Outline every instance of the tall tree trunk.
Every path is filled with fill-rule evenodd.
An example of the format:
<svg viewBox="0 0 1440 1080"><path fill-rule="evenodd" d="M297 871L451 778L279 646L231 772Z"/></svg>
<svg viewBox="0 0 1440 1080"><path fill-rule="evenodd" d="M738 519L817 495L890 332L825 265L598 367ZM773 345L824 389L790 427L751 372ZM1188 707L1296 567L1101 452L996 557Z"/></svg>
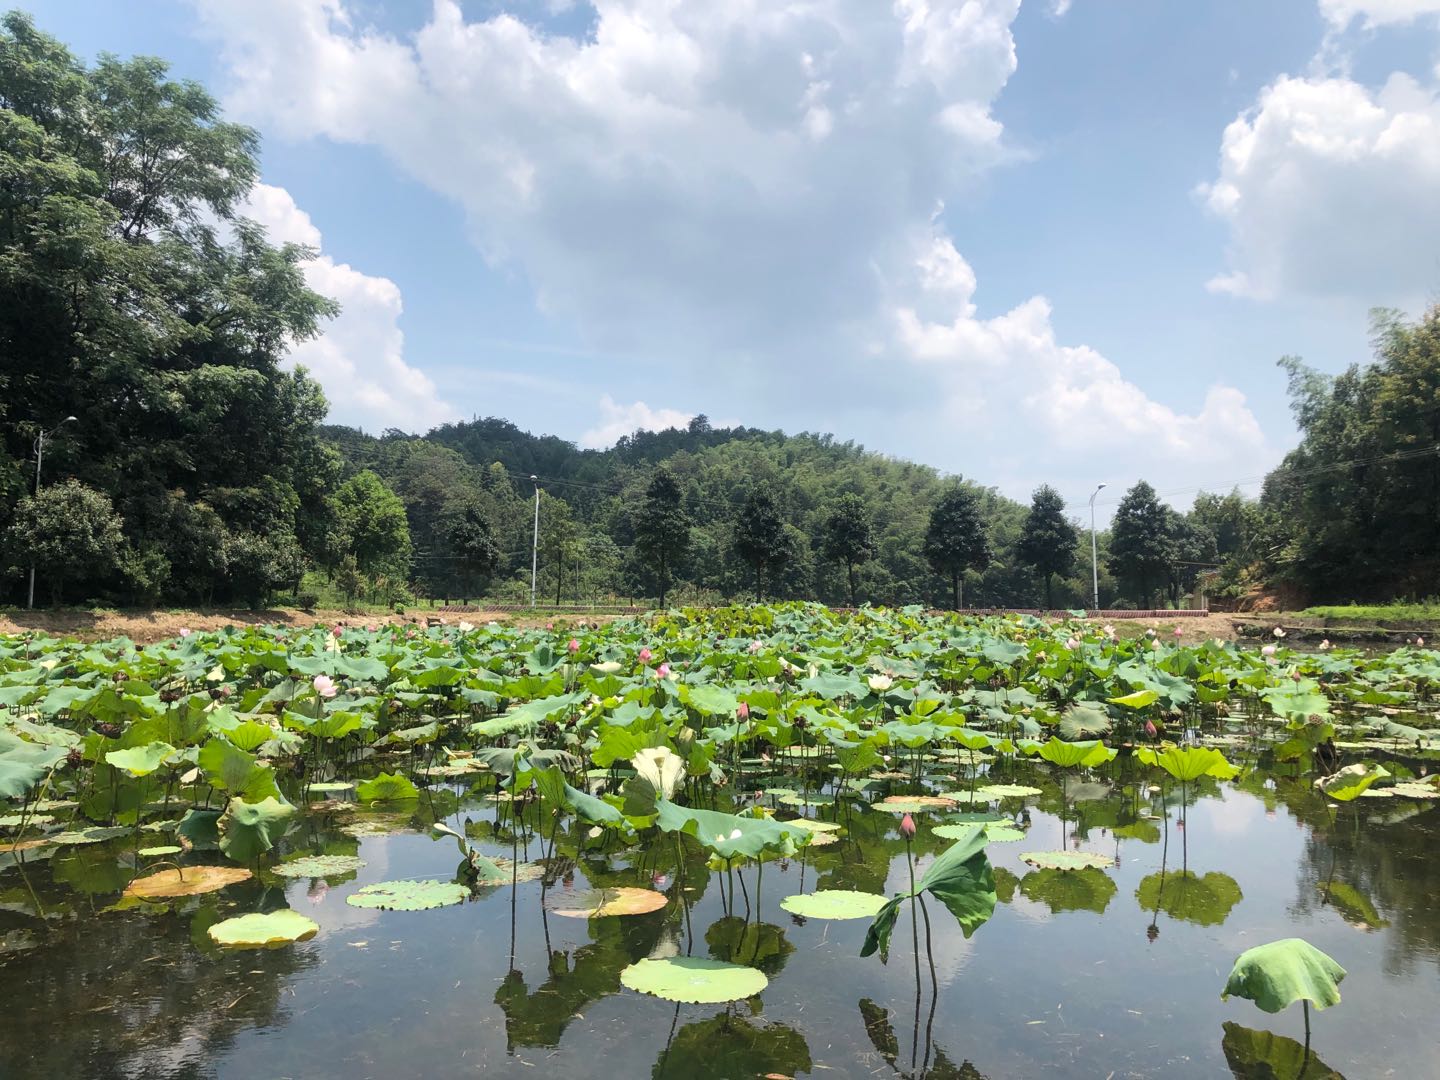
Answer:
<svg viewBox="0 0 1440 1080"><path fill-rule="evenodd" d="M960 575L956 572L952 571L952 609L956 611L960 610Z"/></svg>
<svg viewBox="0 0 1440 1080"><path fill-rule="evenodd" d="M847 562L847 567L849 582L850 605L853 609L857 606L856 599L855 569L853 562Z"/></svg>
<svg viewBox="0 0 1440 1080"><path fill-rule="evenodd" d="M660 589L659 604L660 608L664 609L667 590L667 583L666 562L663 552L660 557L659 570L659 591Z"/></svg>
<svg viewBox="0 0 1440 1080"><path fill-rule="evenodd" d="M1052 574L1047 571L1044 575L1044 586L1045 604L1047 611L1053 609L1052 594L1051 583L1052 585Z"/></svg>

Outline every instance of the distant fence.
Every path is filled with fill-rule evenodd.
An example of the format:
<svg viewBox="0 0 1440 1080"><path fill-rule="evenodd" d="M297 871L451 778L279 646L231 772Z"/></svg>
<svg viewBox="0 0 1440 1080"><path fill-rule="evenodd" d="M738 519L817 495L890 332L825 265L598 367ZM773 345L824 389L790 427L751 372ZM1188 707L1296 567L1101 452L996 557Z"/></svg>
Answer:
<svg viewBox="0 0 1440 1080"><path fill-rule="evenodd" d="M639 615L655 609L636 605L563 605L541 604L534 605L509 603L480 605L468 604L443 606L432 610L439 614L472 614L476 613L573 615L578 614ZM1118 609L1097 609L1084 612L1085 618L1118 620L1137 619L1197 618L1210 614L1207 609L1156 609L1140 610ZM943 609L936 609L937 614L949 613L979 616L1023 615L1060 619L1074 617L1070 610L1058 609L1053 610L1009 608L966 608L953 612ZM839 612L851 613L860 609L837 606L831 609Z"/></svg>

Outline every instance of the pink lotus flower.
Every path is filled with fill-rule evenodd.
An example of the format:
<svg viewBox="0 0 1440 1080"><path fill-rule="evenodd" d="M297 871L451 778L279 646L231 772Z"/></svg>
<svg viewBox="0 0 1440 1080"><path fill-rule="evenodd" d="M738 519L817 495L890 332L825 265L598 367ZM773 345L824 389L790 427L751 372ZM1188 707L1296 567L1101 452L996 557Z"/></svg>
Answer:
<svg viewBox="0 0 1440 1080"><path fill-rule="evenodd" d="M1182 636L1183 630L1178 626L1176 626L1173 631L1173 635L1178 639Z"/></svg>
<svg viewBox="0 0 1440 1080"><path fill-rule="evenodd" d="M1322 651L1328 651L1333 647L1327 638L1322 640L1318 647Z"/></svg>
<svg viewBox="0 0 1440 1080"><path fill-rule="evenodd" d="M1261 655L1268 660L1274 658L1276 651L1276 646L1272 645L1267 645L1261 648Z"/></svg>
<svg viewBox="0 0 1440 1080"><path fill-rule="evenodd" d="M737 717L741 720L748 720L750 713L748 703L742 701L737 708Z"/></svg>
<svg viewBox="0 0 1440 1080"><path fill-rule="evenodd" d="M916 835L917 829L911 814L907 813L903 815L900 824L900 831L902 835L907 841L911 839Z"/></svg>
<svg viewBox="0 0 1440 1080"><path fill-rule="evenodd" d="M638 659L642 664L647 663L652 659L653 653L648 647L642 647L638 654Z"/></svg>
<svg viewBox="0 0 1440 1080"><path fill-rule="evenodd" d="M183 637L187 637L192 634L192 630L188 628L181 628L179 631L179 636L183 638Z"/></svg>
<svg viewBox="0 0 1440 1080"><path fill-rule="evenodd" d="M373 634L373 633L377 632L378 628L377 624L372 623L366 625L366 631Z"/></svg>
<svg viewBox="0 0 1440 1080"><path fill-rule="evenodd" d="M752 640L748 646L749 653L753 655L758 653L763 649L763 644L758 640Z"/></svg>
<svg viewBox="0 0 1440 1080"><path fill-rule="evenodd" d="M1145 723L1145 731L1148 736L1153 739L1157 736L1157 729L1152 720L1147 719Z"/></svg>
<svg viewBox="0 0 1440 1080"><path fill-rule="evenodd" d="M331 635L337 638L341 636L343 629L344 628L338 623L331 628Z"/></svg>
<svg viewBox="0 0 1440 1080"><path fill-rule="evenodd" d="M1423 637L1417 637L1415 643L1417 647L1424 647L1425 643Z"/></svg>
<svg viewBox="0 0 1440 1080"><path fill-rule="evenodd" d="M1272 632L1273 636L1278 639L1286 636L1286 632L1282 627L1276 626Z"/></svg>
<svg viewBox="0 0 1440 1080"><path fill-rule="evenodd" d="M571 655L577 654L580 648L580 644L577 639L571 638L567 644L567 650Z"/></svg>
<svg viewBox="0 0 1440 1080"><path fill-rule="evenodd" d="M546 623L545 629L548 631L553 631L554 627L553 622Z"/></svg>
<svg viewBox="0 0 1440 1080"><path fill-rule="evenodd" d="M662 663L655 671L655 677L658 679L667 679L670 675L670 668L668 664Z"/></svg>
<svg viewBox="0 0 1440 1080"><path fill-rule="evenodd" d="M1078 638L1074 637L1070 637L1066 642L1067 649L1074 651L1080 647L1080 642Z"/></svg>
<svg viewBox="0 0 1440 1080"><path fill-rule="evenodd" d="M334 680L330 677L320 673L313 678L313 686L315 690L321 697L329 699L335 697L338 691Z"/></svg>

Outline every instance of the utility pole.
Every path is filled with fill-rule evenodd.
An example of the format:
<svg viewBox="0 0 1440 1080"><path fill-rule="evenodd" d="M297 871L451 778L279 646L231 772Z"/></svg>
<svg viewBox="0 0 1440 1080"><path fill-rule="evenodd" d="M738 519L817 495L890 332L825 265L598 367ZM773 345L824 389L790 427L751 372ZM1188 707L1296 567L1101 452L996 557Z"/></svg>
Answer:
<svg viewBox="0 0 1440 1080"><path fill-rule="evenodd" d="M538 534L540 503L540 490L538 482L538 477L532 474L530 479L535 485L534 528L532 542L532 577L531 604L532 608L536 606L536 597L538 578Z"/></svg>
<svg viewBox="0 0 1440 1080"><path fill-rule="evenodd" d="M67 417L59 424L49 432L41 430L36 439L34 445L36 456L36 469L34 487L34 493L37 498L41 484L41 472L43 464L44 445L47 438L52 437L62 427L66 424L78 420L72 415ZM27 602L27 609L33 609L36 574L36 569L32 556L32 560L29 572L29 578Z"/></svg>
<svg viewBox="0 0 1440 1080"><path fill-rule="evenodd" d="M1107 487L1107 483L1100 483L1090 498L1092 546L1092 577L1094 610L1099 611L1098 584L1098 552L1096 535L1095 512L1095 500L1101 490Z"/></svg>

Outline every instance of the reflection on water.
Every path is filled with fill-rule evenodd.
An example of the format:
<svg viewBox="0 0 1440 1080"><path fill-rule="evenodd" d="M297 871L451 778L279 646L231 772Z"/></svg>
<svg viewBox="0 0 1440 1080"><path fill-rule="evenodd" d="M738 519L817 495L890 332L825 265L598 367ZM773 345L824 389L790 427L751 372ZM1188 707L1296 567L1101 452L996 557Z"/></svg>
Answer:
<svg viewBox="0 0 1440 1080"><path fill-rule="evenodd" d="M993 919L967 942L953 921L935 920L930 955L915 955L903 913L888 964L858 957L866 921L826 922L782 913L782 897L823 887L894 893L908 877L897 819L844 802L822 810L846 826L839 843L738 875L736 895L696 857L679 864L673 840L621 852L562 829L544 879L485 891L469 904L417 913L353 909L344 897L377 880L451 875L456 849L419 831L429 820L446 819L492 855L541 857L534 826L492 828L493 802L437 788L414 813L371 824L404 832L373 836L344 815L312 815L286 842L290 853L359 854L366 867L331 879L287 880L265 874L220 893L153 908L116 903L136 864L129 838L42 854L0 871L0 1075L9 1078L457 1076L538 1066L567 1077L927 1076L934 1080L1009 1076L1276 1077L1423 1075L1433 1069L1433 1017L1440 1013L1439 807L1376 797L1332 811L1303 778L1161 786L1122 759L1082 788L1036 766L1016 773L1042 794L999 807L1028 837L990 846L1000 904ZM1242 1000L1219 1001L1225 971L1244 948L1283 936L1304 936L1348 968L1342 1005L1315 1015L1308 1054L1298 1008L1270 1017ZM760 998L730 1006L674 1005L621 988L619 970L645 957L682 954L754 964L772 979ZM290 905L321 924L316 939L273 951L218 953L204 933L218 918ZM622 885L661 888L670 904L648 915L581 920L550 917L540 895ZM1032 870L1019 855L1056 846L1115 857L1113 869ZM920 817L916 875L948 844L927 832L940 816Z"/></svg>

